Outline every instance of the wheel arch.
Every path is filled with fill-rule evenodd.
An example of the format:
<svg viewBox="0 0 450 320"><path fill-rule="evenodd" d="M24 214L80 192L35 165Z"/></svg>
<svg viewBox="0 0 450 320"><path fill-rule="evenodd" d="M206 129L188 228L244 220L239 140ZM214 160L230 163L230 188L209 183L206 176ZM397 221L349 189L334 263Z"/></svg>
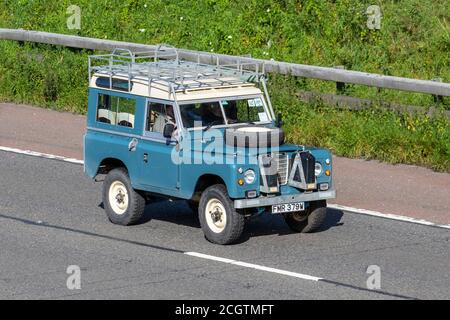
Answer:
<svg viewBox="0 0 450 320"><path fill-rule="evenodd" d="M214 174L207 173L200 176L198 178L196 182L194 190L192 196L190 200L195 202L199 202L202 192L210 186L217 184L222 184L228 189L227 185L222 177L218 175Z"/></svg>
<svg viewBox="0 0 450 320"><path fill-rule="evenodd" d="M116 168L123 168L128 171L128 169L125 163L121 160L117 158L109 157L108 158L104 158L98 165L96 175L102 174L106 174L110 171Z"/></svg>

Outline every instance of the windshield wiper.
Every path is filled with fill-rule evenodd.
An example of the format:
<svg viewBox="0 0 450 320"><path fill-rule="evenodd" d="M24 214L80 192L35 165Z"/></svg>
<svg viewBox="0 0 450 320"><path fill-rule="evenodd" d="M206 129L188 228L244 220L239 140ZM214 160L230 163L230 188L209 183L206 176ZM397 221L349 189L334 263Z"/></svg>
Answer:
<svg viewBox="0 0 450 320"><path fill-rule="evenodd" d="M207 131L213 126L219 124L221 124L221 120L215 120L213 121L206 126L203 130L203 131ZM255 125L256 123L252 121L247 121L245 122L235 122L238 124L244 124Z"/></svg>
<svg viewBox="0 0 450 320"><path fill-rule="evenodd" d="M211 122L202 130L205 131L206 131L210 129L211 127L215 125L220 124L220 122L223 120L215 120Z"/></svg>

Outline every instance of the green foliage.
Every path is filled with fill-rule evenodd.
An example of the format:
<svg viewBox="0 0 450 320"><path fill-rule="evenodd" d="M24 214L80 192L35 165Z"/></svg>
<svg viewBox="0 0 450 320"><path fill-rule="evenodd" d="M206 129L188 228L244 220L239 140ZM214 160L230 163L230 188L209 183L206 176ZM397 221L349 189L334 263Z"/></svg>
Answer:
<svg viewBox="0 0 450 320"><path fill-rule="evenodd" d="M243 1L223 0L97 0L59 1L3 0L0 4L0 27L29 29L143 43L166 43L185 48L239 55L250 54L254 57L325 66L344 65L347 69L424 79L440 78L450 83L450 0L428 2L420 0L250 0ZM401 115L376 108L372 110L355 112L339 110L319 105L307 106L294 99L297 90L334 92L336 84L323 81L276 76L271 76L271 89L275 108L284 115L289 138L293 142L329 147L338 155L378 159L395 163L409 163L429 166L439 170L450 171L450 133L449 122L444 115L433 117L422 115ZM27 103L79 113L86 113L87 76L87 56L89 52L56 47L0 41L0 99ZM349 85L346 91L348 95L407 104L429 106L434 104L432 96ZM366 25L367 19L366 8L374 4L380 5L383 16L380 30L369 30ZM81 30L68 30L66 23L68 17L67 8L74 3L81 8ZM449 98L443 101L448 108Z"/></svg>

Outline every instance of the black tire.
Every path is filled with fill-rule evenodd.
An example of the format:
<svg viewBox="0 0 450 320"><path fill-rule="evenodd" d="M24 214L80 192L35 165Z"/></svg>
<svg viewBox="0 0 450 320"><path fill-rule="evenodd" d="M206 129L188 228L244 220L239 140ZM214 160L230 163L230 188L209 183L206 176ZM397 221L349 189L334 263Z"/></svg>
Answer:
<svg viewBox="0 0 450 320"><path fill-rule="evenodd" d="M110 171L107 175L103 183L103 190L102 195L104 208L109 219L112 223L126 226L136 224L141 218L145 209L146 200L141 194L132 188L130 179L125 168L117 168ZM109 199L109 195L112 184L118 182L120 182L125 187L128 197L128 204L125 211L120 214L113 209Z"/></svg>
<svg viewBox="0 0 450 320"><path fill-rule="evenodd" d="M218 184L209 187L203 191L199 205L199 219L201 227L205 235L206 239L213 243L224 245L231 244L237 241L242 235L244 228L245 220L244 216L238 213L234 207L233 201L228 196L227 188L223 184ZM210 214L207 210L207 205L212 200L218 200L226 211L224 212L226 221L222 231L218 232L213 230L208 224L207 219L209 220L206 215Z"/></svg>
<svg viewBox="0 0 450 320"><path fill-rule="evenodd" d="M235 147L258 148L275 147L283 145L285 140L285 134L282 128L270 128L270 130L260 132L256 131L246 131L246 127L250 130L254 130L258 128L266 130L269 128L258 126L252 126L247 125L241 126L225 129L225 144Z"/></svg>
<svg viewBox="0 0 450 320"><path fill-rule="evenodd" d="M284 218L287 224L292 230L296 232L307 233L311 233L317 231L321 227L324 222L326 218L326 201L322 200L320 201L311 202L309 208L302 212L296 212L284 214Z"/></svg>

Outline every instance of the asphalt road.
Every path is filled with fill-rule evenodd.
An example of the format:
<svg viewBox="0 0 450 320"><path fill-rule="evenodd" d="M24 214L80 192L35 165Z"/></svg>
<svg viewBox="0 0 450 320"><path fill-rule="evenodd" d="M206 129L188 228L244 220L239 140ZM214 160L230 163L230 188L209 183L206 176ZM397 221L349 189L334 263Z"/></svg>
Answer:
<svg viewBox="0 0 450 320"><path fill-rule="evenodd" d="M81 166L58 161L0 152L0 299L48 299L52 298L75 299L355 299L450 299L450 230L330 210L327 222L320 232L313 234L295 234L289 230L280 216L264 216L249 222L244 237L240 243L232 246L219 246L208 243L204 238L201 230L184 202L159 202L147 206L144 222L136 226L123 227L110 224L101 207L101 183L96 183L85 177ZM285 275L190 256L183 253L191 251L323 278L325 281L312 281ZM66 285L68 275L65 271L69 265L78 265L81 269L81 290L69 290ZM381 271L381 289L373 291L366 288L366 281L369 276L366 272L369 265L378 265Z"/></svg>
<svg viewBox="0 0 450 320"><path fill-rule="evenodd" d="M351 159L333 156L333 184L338 191L337 198L333 199L330 203L361 209L376 211L386 214L394 214L411 218L426 220L438 224L450 224L450 173L437 172L421 167L405 165L393 165L371 160ZM83 159L83 135L86 130L86 120L84 116L42 108L8 103L0 103L0 148L6 147L29 150L77 159Z"/></svg>

